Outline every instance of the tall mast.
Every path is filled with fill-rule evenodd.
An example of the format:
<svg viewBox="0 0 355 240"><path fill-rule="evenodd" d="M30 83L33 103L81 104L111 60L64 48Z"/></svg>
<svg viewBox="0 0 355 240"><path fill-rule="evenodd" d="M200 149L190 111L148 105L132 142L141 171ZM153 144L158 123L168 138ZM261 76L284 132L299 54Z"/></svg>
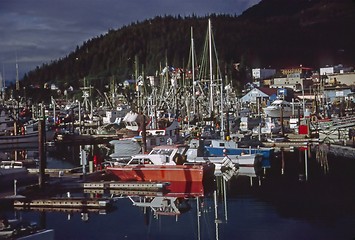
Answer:
<svg viewBox="0 0 355 240"><path fill-rule="evenodd" d="M213 73L212 56L212 36L211 25L211 21L209 18L208 22L208 26L209 50L209 59L210 77L210 113L211 118L214 110L213 93Z"/></svg>
<svg viewBox="0 0 355 240"><path fill-rule="evenodd" d="M195 79L195 67L194 50L194 44L193 33L193 29L191 26L191 55L192 73L192 79L193 97L193 112L195 115L196 111L196 93L195 84L196 86Z"/></svg>
<svg viewBox="0 0 355 240"><path fill-rule="evenodd" d="M19 72L18 68L17 53L16 55L16 89L18 92L20 88L19 85Z"/></svg>
<svg viewBox="0 0 355 240"><path fill-rule="evenodd" d="M4 87L3 82L2 73L0 73L0 86L1 90L0 88L1 93L0 96L0 100L4 99L3 92L4 94Z"/></svg>
<svg viewBox="0 0 355 240"><path fill-rule="evenodd" d="M2 71L3 69L2 74L2 89L3 87L2 91L5 91L6 86L5 73L5 68L3 63L2 67Z"/></svg>

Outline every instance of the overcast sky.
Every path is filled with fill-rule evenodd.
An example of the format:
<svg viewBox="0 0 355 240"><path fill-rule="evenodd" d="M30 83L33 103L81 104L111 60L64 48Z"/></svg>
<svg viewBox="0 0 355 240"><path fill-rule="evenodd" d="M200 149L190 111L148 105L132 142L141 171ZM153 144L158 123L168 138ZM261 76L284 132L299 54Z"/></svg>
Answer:
<svg viewBox="0 0 355 240"><path fill-rule="evenodd" d="M16 79L16 60L19 67L19 77L22 78L24 73L52 60L64 57L87 40L105 33L110 29L118 29L133 22L140 21L158 16L171 15L192 16L190 15L204 16L211 13L223 13L240 15L246 9L260 2L259 0L142 0L20 0L0 0L0 68L1 76L8 82Z"/></svg>

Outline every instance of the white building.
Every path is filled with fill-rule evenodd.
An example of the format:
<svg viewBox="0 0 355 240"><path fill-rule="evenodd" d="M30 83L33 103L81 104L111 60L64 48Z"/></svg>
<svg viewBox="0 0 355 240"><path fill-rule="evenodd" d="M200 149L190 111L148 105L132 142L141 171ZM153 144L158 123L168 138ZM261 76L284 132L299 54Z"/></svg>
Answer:
<svg viewBox="0 0 355 240"><path fill-rule="evenodd" d="M327 78L325 82L326 84L335 85L346 85L348 86L355 85L355 72L351 72L353 73L333 74L327 75Z"/></svg>
<svg viewBox="0 0 355 240"><path fill-rule="evenodd" d="M354 72L354 71L353 67L345 67L341 64L338 65L329 67L320 68L320 74L321 76L325 75L340 74L349 73Z"/></svg>
<svg viewBox="0 0 355 240"><path fill-rule="evenodd" d="M323 68L320 68L320 76L333 74L334 72L334 67L327 67Z"/></svg>
<svg viewBox="0 0 355 240"><path fill-rule="evenodd" d="M300 91L302 87L303 81L303 80L300 76L300 74L290 74L286 76L288 77L274 78L273 83L274 84L270 85L270 88L290 88L294 90L295 91Z"/></svg>
<svg viewBox="0 0 355 240"><path fill-rule="evenodd" d="M271 77L275 75L276 71L275 69L266 69L254 68L256 69L252 69L252 75L253 79L257 80L261 80Z"/></svg>
<svg viewBox="0 0 355 240"><path fill-rule="evenodd" d="M258 102L268 100L274 95L273 97L276 97L277 93L277 89L263 88L255 88L251 90L242 97L240 98L240 102L243 103L251 103L255 104Z"/></svg>

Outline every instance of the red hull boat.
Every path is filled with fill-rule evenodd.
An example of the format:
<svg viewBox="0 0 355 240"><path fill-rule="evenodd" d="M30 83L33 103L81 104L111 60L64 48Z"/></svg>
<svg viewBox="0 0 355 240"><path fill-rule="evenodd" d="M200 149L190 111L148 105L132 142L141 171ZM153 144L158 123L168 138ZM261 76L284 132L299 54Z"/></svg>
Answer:
<svg viewBox="0 0 355 240"><path fill-rule="evenodd" d="M117 176L121 181L137 181L160 182L202 182L205 178L213 176L214 172L214 164L210 163L204 164L197 164L175 165L144 165L146 164L138 165L131 165L119 166L107 167L106 170Z"/></svg>
<svg viewBox="0 0 355 240"><path fill-rule="evenodd" d="M137 181L160 182L201 182L205 179L214 177L215 164L209 162L201 163L187 163L184 157L186 150L186 146L182 145L168 145L166 146L161 146L152 150L151 154L143 154L135 155L124 165L119 165L119 164L107 167L106 171L115 175L122 181Z"/></svg>

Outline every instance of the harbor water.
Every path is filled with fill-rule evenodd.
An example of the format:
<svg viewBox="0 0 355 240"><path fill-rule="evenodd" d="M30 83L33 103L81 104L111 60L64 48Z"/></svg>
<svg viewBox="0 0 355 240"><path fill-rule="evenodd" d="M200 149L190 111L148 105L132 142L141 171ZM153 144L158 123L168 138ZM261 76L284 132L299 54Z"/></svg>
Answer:
<svg viewBox="0 0 355 240"><path fill-rule="evenodd" d="M205 195L178 199L178 212L165 212L165 214L157 214L164 206L159 208L143 207L133 200L139 195L146 202L163 195L158 193L144 198L143 194L111 194L114 200L112 208L92 211L87 209L76 211L52 209L20 210L9 208L0 208L0 217L9 219L16 218L29 222L34 222L46 229L54 229L55 239L198 239L335 239L355 239L355 160L336 157L329 155L326 162L317 161L314 156L310 156L307 165L307 180L305 180L305 169L300 162L298 153L284 153L284 171L281 170L281 154L276 154L271 160L271 166L265 170L265 174L259 178L240 174L227 181L220 177L205 187ZM79 153L78 146L64 146L47 151L47 168L71 168L81 165L78 159ZM26 150L20 153L36 157L36 151ZM172 198L165 197L165 204L169 203ZM8 156L12 153L2 152L2 156ZM97 195L91 192L91 196Z"/></svg>

